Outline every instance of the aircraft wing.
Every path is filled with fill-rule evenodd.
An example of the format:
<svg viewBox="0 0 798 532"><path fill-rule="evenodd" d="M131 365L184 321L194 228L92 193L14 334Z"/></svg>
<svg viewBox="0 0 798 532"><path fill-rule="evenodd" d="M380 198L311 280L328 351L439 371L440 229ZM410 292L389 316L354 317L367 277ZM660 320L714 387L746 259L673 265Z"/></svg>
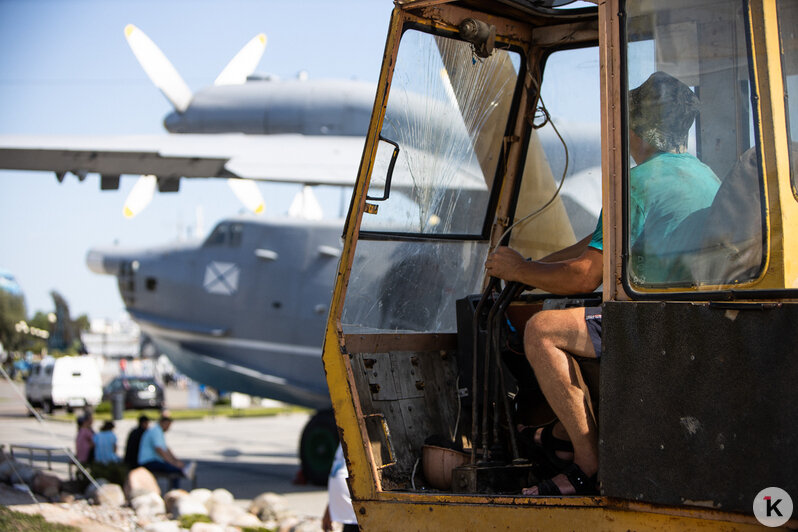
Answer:
<svg viewBox="0 0 798 532"><path fill-rule="evenodd" d="M123 175L155 175L163 179L186 177L217 177L224 178L237 177L265 181L299 183L311 185L353 185L364 146L364 137L335 136L213 134L167 134L131 136L44 136L0 135L0 169L17 170L52 171L61 177L66 171L80 176L91 172L114 178Z"/></svg>

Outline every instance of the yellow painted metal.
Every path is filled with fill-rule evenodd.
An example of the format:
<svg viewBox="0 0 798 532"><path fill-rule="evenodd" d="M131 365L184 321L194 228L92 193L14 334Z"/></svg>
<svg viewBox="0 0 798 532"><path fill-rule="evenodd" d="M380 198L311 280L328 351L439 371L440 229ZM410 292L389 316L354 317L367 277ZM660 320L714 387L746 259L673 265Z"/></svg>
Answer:
<svg viewBox="0 0 798 532"><path fill-rule="evenodd" d="M770 269L776 277L768 281L765 286L776 288L798 288L798 203L793 193L790 175L790 150L786 119L784 78L782 74L781 47L778 24L776 0L764 0L751 5L751 21L757 80L760 92L761 110L761 136L765 149L764 171L767 178L767 188L771 245Z"/></svg>
<svg viewBox="0 0 798 532"><path fill-rule="evenodd" d="M622 146L622 108L617 97L624 90L623 83L621 56L621 22L618 17L620 9L618 0L610 0L599 5L599 45L601 77L600 81L601 101L601 150L602 179L603 235L607 236L603 244L603 275L604 297L609 300L628 300L622 281L623 248L622 243L622 212L623 198L622 179L624 150Z"/></svg>
<svg viewBox="0 0 798 532"><path fill-rule="evenodd" d="M346 352L340 320L361 219L365 210L368 179L385 110L392 69L395 62L403 23L410 19L417 23L426 23L397 7L392 15L371 127L368 134L344 234L344 249L341 259L326 332L323 359L336 418L347 458L354 506L362 530L434 530L438 531L491 530L761 530L753 517L698 508L675 508L601 498L555 497L537 499L509 496L471 496L447 494L423 494L382 491L360 405L356 395L349 356ZM775 23L775 0L751 1L749 14L755 51L754 74L760 97L761 126L758 131L763 148L771 242L771 263L761 287L798 287L798 266L793 258L798 256L798 224L787 222L798 219L798 208L789 183L789 163L781 72L778 60L778 29ZM623 151L621 147L621 111L617 96L622 89L619 0L608 0L599 4L602 122L602 169L605 247L605 297L616 300L628 299L620 282L621 246L621 180Z"/></svg>
<svg viewBox="0 0 798 532"><path fill-rule="evenodd" d="M637 505L579 504L583 499L575 498L573 503L567 498L538 502L528 499L513 499L510 504L503 505L483 503L477 498L473 501L452 501L450 497L441 496L432 501L415 502L365 501L356 504L357 517L362 530L373 531L409 532L414 531L458 532L467 531L569 531L578 530L601 531L605 530L670 531L676 530L709 531L713 530L734 531L762 530L762 526L754 518L718 513L711 510L663 512L649 506Z"/></svg>
<svg viewBox="0 0 798 532"><path fill-rule="evenodd" d="M348 356L343 350L343 336L340 319L353 258L361 219L365 208L368 185L367 177L371 172L379 133L386 109L388 90L395 61L404 18L404 13L396 7L392 14L384 53L382 70L375 100L371 123L358 173L358 181L353 193L351 207L344 230L344 246L340 262L327 325L322 356L336 420L348 465L350 489L354 499L369 499L374 497L380 487L373 459L370 455L370 447L366 443L368 439L359 403L353 395L352 371Z"/></svg>
<svg viewBox="0 0 798 532"><path fill-rule="evenodd" d="M749 282L734 285L737 299L745 299L745 290L776 290L798 288L798 205L791 186L789 142L787 131L785 104L776 0L759 0L748 3L748 15L750 30L752 83L759 97L756 100L758 121L756 130L761 158L762 175L765 185L764 195L766 236L765 249L765 264L761 275ZM605 299L622 300L629 299L619 281L622 261L621 246L620 180L609 177L610 198L604 205L606 213L615 205L615 215L605 217L604 235L614 230L614 242L605 242L605 252L611 248L613 259L608 270L605 257L605 286L614 289ZM642 293L683 292L684 288L662 289L637 288ZM728 289L730 285L706 285L701 288L708 291ZM605 150L603 154L617 156L621 150L619 142L610 154ZM608 178L605 167L605 183ZM614 275L614 279L608 279L608 275Z"/></svg>

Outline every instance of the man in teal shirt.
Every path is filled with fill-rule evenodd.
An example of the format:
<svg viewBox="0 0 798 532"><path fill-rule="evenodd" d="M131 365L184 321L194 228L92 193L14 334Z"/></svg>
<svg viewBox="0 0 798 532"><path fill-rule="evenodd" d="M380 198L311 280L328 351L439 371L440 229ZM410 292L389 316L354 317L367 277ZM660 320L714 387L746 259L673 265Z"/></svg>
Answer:
<svg viewBox="0 0 798 532"><path fill-rule="evenodd" d="M173 419L164 413L156 424L148 429L141 438L138 457L138 462L140 466L144 467L154 473L163 473L180 475L193 481L197 462L192 461L188 465L174 455L165 443L165 432L169 430ZM171 489L179 488L179 477L175 476L171 481Z"/></svg>
<svg viewBox="0 0 798 532"><path fill-rule="evenodd" d="M663 72L655 72L638 88L629 91L629 152L637 164L630 172L630 241L632 245L630 274L636 283L657 283L667 281L667 266L647 260L648 255L660 252L671 232L692 212L710 205L720 182L711 170L686 152L688 132L698 113L698 98L685 84ZM597 430L594 419L588 410L584 391L572 377L577 365L574 356L597 358L601 353L601 308L597 307L541 311L532 316L526 324L524 334L524 351L543 393L559 420L558 424L537 430L533 439L540 444L554 441L559 458L572 461L561 473L523 491L524 495L590 494L596 492L596 475L598 468ZM537 261L528 261L509 247L499 247L485 261L488 275L563 295L590 293L600 286L603 276L601 216L596 231L576 244ZM572 448L572 452L562 452L564 448Z"/></svg>

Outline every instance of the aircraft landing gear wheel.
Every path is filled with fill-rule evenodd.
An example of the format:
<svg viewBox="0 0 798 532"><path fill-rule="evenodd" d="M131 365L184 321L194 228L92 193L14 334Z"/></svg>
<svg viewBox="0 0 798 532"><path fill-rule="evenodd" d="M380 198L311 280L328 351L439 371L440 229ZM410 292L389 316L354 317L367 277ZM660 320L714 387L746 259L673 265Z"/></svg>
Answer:
<svg viewBox="0 0 798 532"><path fill-rule="evenodd" d="M326 485L334 456L339 442L338 432L333 413L330 409L316 413L309 421L304 428L300 440L300 456L302 471L306 480L311 483L319 486Z"/></svg>
<svg viewBox="0 0 798 532"><path fill-rule="evenodd" d="M47 414L52 414L54 407L51 399L46 399L44 400L43 401L43 412Z"/></svg>

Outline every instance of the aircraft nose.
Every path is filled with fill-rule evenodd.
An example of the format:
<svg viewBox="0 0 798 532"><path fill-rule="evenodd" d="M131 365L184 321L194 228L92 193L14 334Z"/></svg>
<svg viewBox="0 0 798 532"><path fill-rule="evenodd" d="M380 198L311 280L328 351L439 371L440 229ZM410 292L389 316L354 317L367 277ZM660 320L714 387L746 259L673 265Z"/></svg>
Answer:
<svg viewBox="0 0 798 532"><path fill-rule="evenodd" d="M164 119L164 126L166 130L172 133L182 133L184 129L183 124L183 119L182 115L176 112L170 112Z"/></svg>
<svg viewBox="0 0 798 532"><path fill-rule="evenodd" d="M87 254L86 259L86 263L89 269L95 273L111 275L118 275L120 271L120 266L124 260L123 257L97 249L90 249Z"/></svg>

